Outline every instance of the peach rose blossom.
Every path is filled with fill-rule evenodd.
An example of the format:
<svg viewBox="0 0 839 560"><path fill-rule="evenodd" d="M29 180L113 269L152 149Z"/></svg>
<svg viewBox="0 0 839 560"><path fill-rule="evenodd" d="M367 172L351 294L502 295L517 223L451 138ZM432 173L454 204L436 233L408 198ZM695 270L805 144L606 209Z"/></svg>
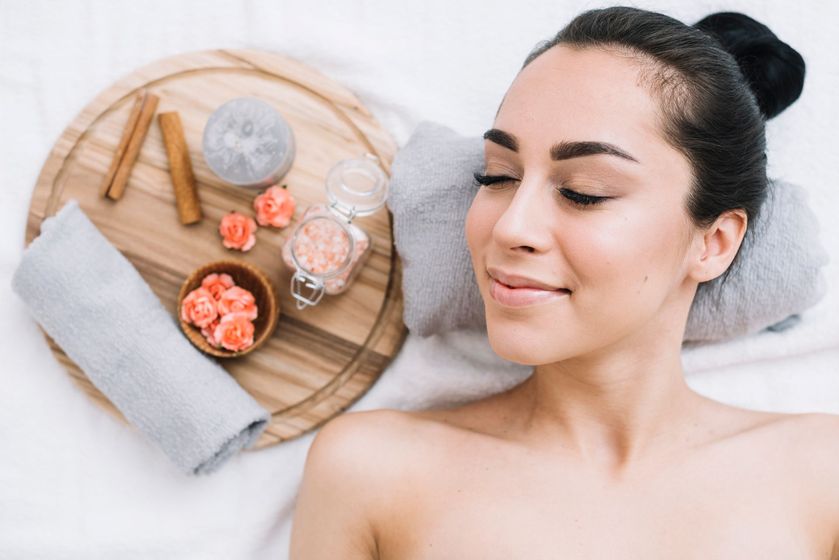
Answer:
<svg viewBox="0 0 839 560"><path fill-rule="evenodd" d="M235 211L231 211L222 218L219 227L219 232L223 239L223 245L228 248L233 249L238 249L242 251L247 251L251 249L256 242L255 233L257 226L256 222L251 218Z"/></svg>
<svg viewBox="0 0 839 560"><path fill-rule="evenodd" d="M245 312L232 312L222 316L214 332L215 339L222 347L232 351L237 351L245 349L253 344L254 325Z"/></svg>
<svg viewBox="0 0 839 560"><path fill-rule="evenodd" d="M200 287L193 290L186 295L181 304L180 315L185 322L191 323L199 327L205 327L218 317L219 313L216 301L211 292L205 288Z"/></svg>
<svg viewBox="0 0 839 560"><path fill-rule="evenodd" d="M210 344L212 346L217 348L221 347L215 338L215 329L221 319L217 319L201 329L201 333Z"/></svg>
<svg viewBox="0 0 839 560"><path fill-rule="evenodd" d="M253 204L256 214L257 223L262 226L270 226L281 228L288 226L295 211L296 202L286 188L282 188L274 184L255 198Z"/></svg>
<svg viewBox="0 0 839 560"><path fill-rule="evenodd" d="M220 299L223 292L236 284L233 279L228 273L211 273L204 277L200 285L210 291L216 300Z"/></svg>
<svg viewBox="0 0 839 560"><path fill-rule="evenodd" d="M258 315L258 310L255 302L255 298L251 292L239 286L234 286L229 288L223 293L218 301L218 306L219 314L223 316L233 312L242 312L251 320L256 319Z"/></svg>

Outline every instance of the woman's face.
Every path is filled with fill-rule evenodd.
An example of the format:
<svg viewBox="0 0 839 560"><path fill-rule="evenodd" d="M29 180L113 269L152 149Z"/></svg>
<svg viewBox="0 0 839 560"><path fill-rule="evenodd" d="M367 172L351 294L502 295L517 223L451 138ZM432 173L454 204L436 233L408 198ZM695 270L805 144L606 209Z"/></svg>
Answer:
<svg viewBox="0 0 839 560"><path fill-rule="evenodd" d="M664 141L657 116L657 102L639 78L639 61L627 55L596 49L577 50L560 45L543 53L519 73L506 95L492 128L504 132L485 139L485 175L511 178L479 188L466 218L466 235L477 280L484 302L491 346L501 356L515 362L537 365L604 351L619 344L635 344L668 328L682 328L697 284L686 275L688 249L696 238L685 205L692 174L687 159ZM543 299L525 307L499 301L491 295L493 269L531 279L569 291L533 292ZM608 197L595 204L582 204L578 195ZM521 298L525 291L507 291L507 298Z"/></svg>

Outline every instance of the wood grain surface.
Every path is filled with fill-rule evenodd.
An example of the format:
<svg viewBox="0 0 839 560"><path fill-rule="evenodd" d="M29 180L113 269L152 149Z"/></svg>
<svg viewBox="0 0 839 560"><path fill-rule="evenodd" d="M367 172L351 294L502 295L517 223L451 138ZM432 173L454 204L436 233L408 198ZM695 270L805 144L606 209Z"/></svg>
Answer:
<svg viewBox="0 0 839 560"><path fill-rule="evenodd" d="M341 159L360 157L367 151L377 155L388 177L397 145L352 92L303 63L276 53L253 50L216 50L186 53L159 60L126 75L90 102L63 132L45 162L32 195L25 239L26 246L39 234L41 221L57 212L72 197L106 237L132 263L174 317L179 286L193 270L210 261L228 258L242 259L262 269L276 285L280 298L280 321L271 339L250 355L218 362L262 405L272 412L272 422L253 449L260 449L300 435L319 426L348 407L369 389L399 350L407 333L402 319L401 264L393 244L392 217L387 208L353 221L370 234L374 250L348 292L324 298L318 306L297 310L289 290L292 273L281 260L281 246L308 205L327 201L324 182L328 170ZM298 145L292 168L282 180L297 201L295 216L288 228L259 227L255 247L246 253L224 248L217 228L222 216L233 209L253 217L252 201L258 192L226 184L212 173L200 152L203 127L210 114L227 100L246 95L266 100L291 124ZM99 191L132 110L136 93L143 87L160 98L156 113L175 111L180 115L204 218L188 226L180 223L162 134L156 119L146 136L121 199L101 198ZM41 328L58 360L83 390L123 422L125 418Z"/></svg>

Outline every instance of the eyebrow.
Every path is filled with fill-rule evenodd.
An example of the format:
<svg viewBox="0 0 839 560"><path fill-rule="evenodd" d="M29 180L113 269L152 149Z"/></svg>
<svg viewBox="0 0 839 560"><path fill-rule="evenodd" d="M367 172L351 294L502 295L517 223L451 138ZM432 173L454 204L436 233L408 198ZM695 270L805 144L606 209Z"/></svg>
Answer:
<svg viewBox="0 0 839 560"><path fill-rule="evenodd" d="M562 141L553 145L550 149L551 160L558 161L592 155L603 154L616 156L631 161L639 163L637 159L625 151L612 144L598 141ZM518 141L515 136L499 129L492 128L483 133L483 138L507 148L518 153Z"/></svg>

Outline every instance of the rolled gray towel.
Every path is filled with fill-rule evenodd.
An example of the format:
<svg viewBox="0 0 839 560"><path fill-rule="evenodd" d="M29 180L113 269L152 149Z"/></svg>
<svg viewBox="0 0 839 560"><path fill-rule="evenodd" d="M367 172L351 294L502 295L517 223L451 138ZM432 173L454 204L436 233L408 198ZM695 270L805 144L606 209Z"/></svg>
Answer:
<svg viewBox="0 0 839 560"><path fill-rule="evenodd" d="M12 279L13 290L21 297L38 323L128 420L159 446L182 471L190 475L211 474L241 449L252 446L267 426L271 414L262 407L216 362L193 346L179 328L176 318L169 313L136 269L102 234L80 208L77 199L70 199L55 215L42 221L40 234L26 249Z"/></svg>

